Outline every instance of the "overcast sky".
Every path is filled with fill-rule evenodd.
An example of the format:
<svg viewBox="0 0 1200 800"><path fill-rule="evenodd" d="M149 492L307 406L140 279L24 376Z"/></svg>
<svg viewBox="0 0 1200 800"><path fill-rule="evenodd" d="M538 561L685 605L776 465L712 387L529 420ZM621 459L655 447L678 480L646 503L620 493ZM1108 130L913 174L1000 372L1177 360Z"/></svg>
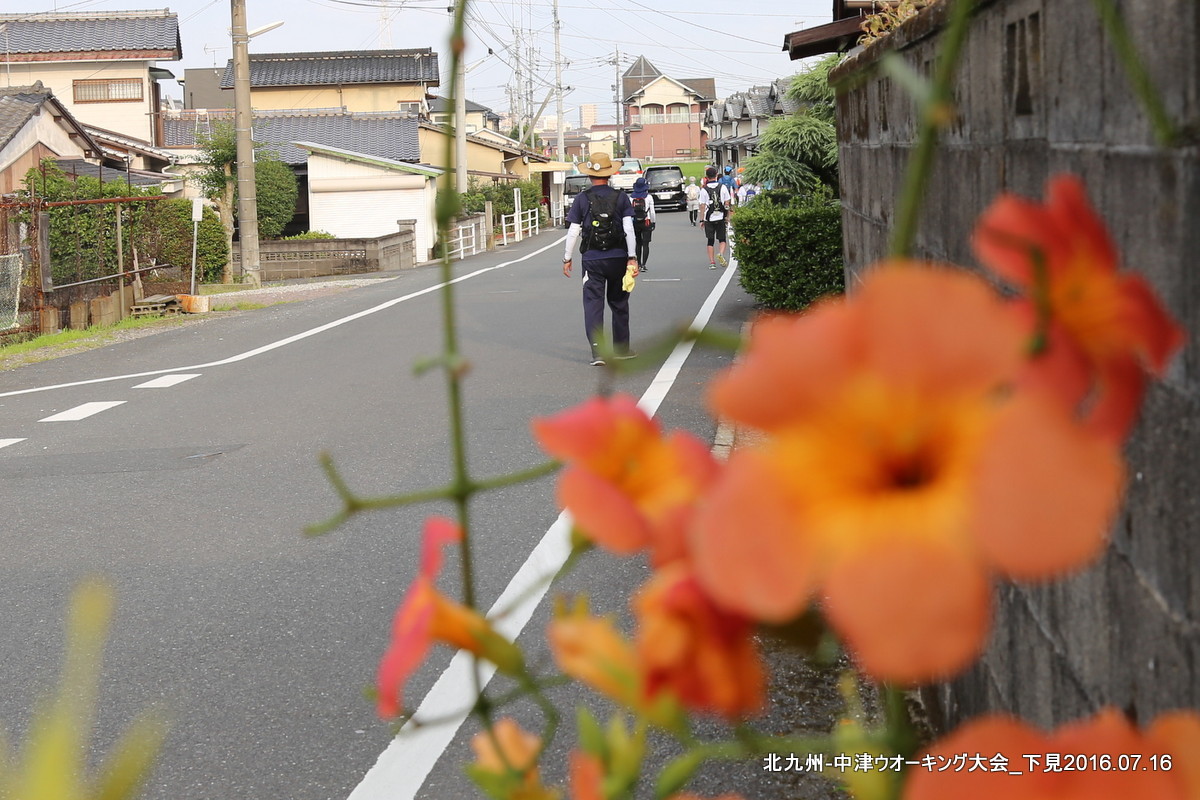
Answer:
<svg viewBox="0 0 1200 800"><path fill-rule="evenodd" d="M831 21L830 0L743 3L701 0L559 0L564 84L575 88L564 99L565 117L576 123L579 104L597 103L600 123L613 121L614 57L619 47L623 71L641 54L662 72L676 78L715 77L720 96L794 74L802 64L790 61L782 48L785 33ZM251 30L282 19L286 24L251 40L251 53L431 47L440 54L443 72L447 69L448 0L247 0L249 26ZM532 50L536 71L532 91L538 106L554 83L554 50L551 0L470 0L467 98L503 113L509 109L508 86L519 60L527 64ZM224 65L230 54L230 0L176 0L168 5L180 19L183 61L160 64L182 77L184 68ZM7 12L131 10L156 5L145 0L0 0L0 8ZM177 84L164 82L168 95L183 96ZM757 13L742 13L739 8L754 8ZM555 113L552 99L545 113Z"/></svg>

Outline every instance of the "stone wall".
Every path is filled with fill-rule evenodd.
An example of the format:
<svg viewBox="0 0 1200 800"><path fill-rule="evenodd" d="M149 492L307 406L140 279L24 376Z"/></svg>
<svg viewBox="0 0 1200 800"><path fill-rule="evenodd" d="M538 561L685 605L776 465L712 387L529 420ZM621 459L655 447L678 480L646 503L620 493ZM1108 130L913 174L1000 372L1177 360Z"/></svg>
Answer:
<svg viewBox="0 0 1200 800"><path fill-rule="evenodd" d="M1172 366L1166 380L1149 391L1140 424L1127 449L1129 477L1125 509L1113 527L1111 547L1099 565L1069 580L1046 586L1003 586L998 593L996 626L988 651L977 667L953 683L925 693L936 723L948 726L986 709L1008 709L1044 726L1060 723L1112 704L1143 721L1168 708L1200 706L1200 352L1200 146L1200 4L1190 0L1117 0L1122 16L1173 121L1184 131L1180 145L1168 149L1156 145L1148 118L1101 27L1091 0L986 0L978 4L956 89L958 113L939 151L916 244L917 256L972 265L969 237L977 216L1002 189L1041 199L1046 178L1063 170L1083 176L1092 200L1110 226L1127 268L1143 271L1190 333L1187 348ZM882 53L895 50L917 73L929 74L950 0L944 0L905 25L883 43L862 51L837 69L832 80L854 78L838 101L845 254L849 279L886 253L896 196L916 133L915 106L905 91L879 69Z"/></svg>

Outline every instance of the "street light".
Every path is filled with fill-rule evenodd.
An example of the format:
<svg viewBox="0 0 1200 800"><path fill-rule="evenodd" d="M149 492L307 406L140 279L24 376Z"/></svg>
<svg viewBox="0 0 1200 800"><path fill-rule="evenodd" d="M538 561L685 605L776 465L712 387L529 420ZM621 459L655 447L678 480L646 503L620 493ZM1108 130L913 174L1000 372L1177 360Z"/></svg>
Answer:
<svg viewBox="0 0 1200 800"><path fill-rule="evenodd" d="M238 186L239 247L243 273L253 285L261 285L257 205L252 127L251 85L248 46L250 38L281 26L283 22L275 22L257 29L252 33L247 33L245 0L231 0L231 34L233 51L235 127Z"/></svg>

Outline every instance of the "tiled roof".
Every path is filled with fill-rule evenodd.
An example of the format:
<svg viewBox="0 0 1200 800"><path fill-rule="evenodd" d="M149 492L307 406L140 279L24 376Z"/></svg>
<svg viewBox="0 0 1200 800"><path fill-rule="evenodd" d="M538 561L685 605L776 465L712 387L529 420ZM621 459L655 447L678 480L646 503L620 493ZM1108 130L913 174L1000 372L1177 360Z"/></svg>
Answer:
<svg viewBox="0 0 1200 800"><path fill-rule="evenodd" d="M442 96L435 96L429 103L429 109L431 113L447 113L451 110L449 107L449 99ZM465 104L466 111L470 113L483 113L487 115L495 116L495 112L489 108L466 99Z"/></svg>
<svg viewBox="0 0 1200 800"><path fill-rule="evenodd" d="M700 100L712 101L716 99L715 79L711 77L707 78L702 78L680 79L680 82L700 95Z"/></svg>
<svg viewBox="0 0 1200 800"><path fill-rule="evenodd" d="M50 90L43 88L40 83L34 86L24 86L0 88L0 149L4 148L13 138L38 111L42 104L52 95Z"/></svg>
<svg viewBox="0 0 1200 800"><path fill-rule="evenodd" d="M439 82L438 55L429 48L416 49L259 54L252 54L250 58L251 85L255 87L320 86L347 84L427 83L436 86ZM233 87L233 67L231 58L227 63L220 87L228 89Z"/></svg>
<svg viewBox="0 0 1200 800"><path fill-rule="evenodd" d="M0 24L6 24L5 49L0 52L0 62L5 61L5 52L13 57L13 61L37 60L28 58L39 54L137 51L141 53L162 53L156 57L173 60L182 57L177 15L166 10L114 12L59 12L0 14Z"/></svg>
<svg viewBox="0 0 1200 800"><path fill-rule="evenodd" d="M622 86L623 98L628 98L657 78L662 76L661 72L643 56L639 56L622 77Z"/></svg>
<svg viewBox="0 0 1200 800"><path fill-rule="evenodd" d="M66 175L79 177L86 176L99 179L102 175L106 183L118 182L141 186L159 186L165 183L181 181L180 176L133 169L129 170L108 168L102 170L100 166L81 159L56 159L55 162Z"/></svg>
<svg viewBox="0 0 1200 800"><path fill-rule="evenodd" d="M306 162L307 152L295 146L293 142L302 141L343 148L358 153L406 162L419 163L418 118L399 113L285 112L255 112L253 124L254 139L276 153L285 163L296 165ZM233 112L215 113L211 111L205 116L190 114L165 117L163 121L166 147L195 147L197 131L208 132L214 122L223 121L232 124Z"/></svg>

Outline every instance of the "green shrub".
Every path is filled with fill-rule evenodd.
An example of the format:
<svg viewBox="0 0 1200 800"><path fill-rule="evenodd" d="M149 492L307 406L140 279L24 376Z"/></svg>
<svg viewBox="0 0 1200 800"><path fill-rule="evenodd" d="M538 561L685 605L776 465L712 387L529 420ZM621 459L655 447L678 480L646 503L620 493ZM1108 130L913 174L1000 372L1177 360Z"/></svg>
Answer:
<svg viewBox="0 0 1200 800"><path fill-rule="evenodd" d="M740 284L767 309L799 311L823 296L844 292L840 206L836 203L804 201L798 198L784 205L774 198L775 202L756 202L737 211L735 232Z"/></svg>
<svg viewBox="0 0 1200 800"><path fill-rule="evenodd" d="M473 178L468 182L468 191L461 196L463 213L476 213L484 211L486 201L492 201L494 214L498 215L514 213L513 188L521 189L521 211L539 208L542 194L540 181L529 180L516 182L482 183Z"/></svg>
<svg viewBox="0 0 1200 800"><path fill-rule="evenodd" d="M255 185L257 196L259 234L262 239L271 239L279 237L294 215L298 196L298 183L294 173L289 166L276 158L259 153L255 167Z"/></svg>
<svg viewBox="0 0 1200 800"><path fill-rule="evenodd" d="M177 266L183 269L185 275L190 275L192 235L191 200L179 198L171 198L152 204L148 207L139 232L139 246L144 252L143 257L152 257L159 263ZM205 205L197 231L197 256L196 275L198 283L219 281L228 256L224 227L214 209Z"/></svg>
<svg viewBox="0 0 1200 800"><path fill-rule="evenodd" d="M311 240L330 240L338 238L332 234L325 231L315 230L311 230L290 236L282 237L282 241Z"/></svg>

